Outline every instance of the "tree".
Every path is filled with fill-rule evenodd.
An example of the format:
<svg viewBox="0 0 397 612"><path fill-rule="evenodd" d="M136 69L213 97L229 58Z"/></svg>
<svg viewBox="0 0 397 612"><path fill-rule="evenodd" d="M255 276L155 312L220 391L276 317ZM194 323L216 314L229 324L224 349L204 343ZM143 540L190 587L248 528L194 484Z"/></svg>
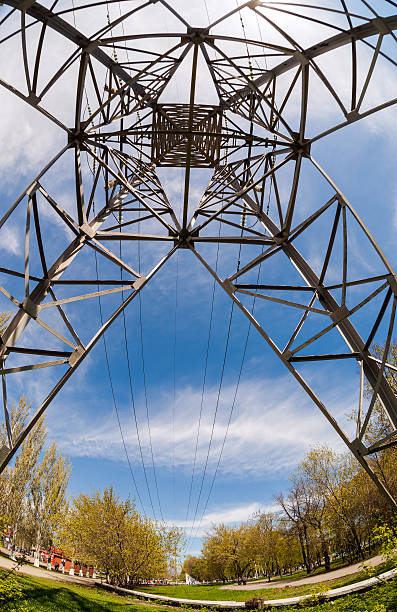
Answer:
<svg viewBox="0 0 397 612"><path fill-rule="evenodd" d="M251 524L243 524L237 527L229 527L222 524L213 527L211 532L207 535L204 542L202 554L207 563L207 566L211 579L219 579L224 581L228 578L235 578L239 580L248 575L253 571L254 565L254 549L253 544L254 532Z"/></svg>
<svg viewBox="0 0 397 612"><path fill-rule="evenodd" d="M15 538L26 514L27 509L24 502L28 494L33 472L44 444L47 435L46 426L42 417L23 442L20 453L16 457L13 467L8 466L0 477L0 489L2 494L0 501L0 513L7 517L9 523L13 529L13 537ZM18 436L23 427L29 412L30 406L23 395L17 404L13 405L10 412L11 429L13 440ZM5 442L7 438L5 423L3 422L0 429L1 442Z"/></svg>
<svg viewBox="0 0 397 612"><path fill-rule="evenodd" d="M278 574L280 575L300 564L299 549L297 552L297 538L288 527L287 522L278 515L274 513L259 513L255 518L253 525L253 533L252 546L255 553L255 562L265 576L270 580L272 575Z"/></svg>
<svg viewBox="0 0 397 612"><path fill-rule="evenodd" d="M169 561L178 551L181 540L181 532L176 528L166 528L145 516L139 514L130 500L121 501L110 486L101 494L97 491L90 495L82 494L75 498L59 532L59 543L62 549L69 552L74 558L79 558L98 567L105 572L110 583L120 585L136 584L142 579L150 579L160 577L166 573Z"/></svg>
<svg viewBox="0 0 397 612"><path fill-rule="evenodd" d="M359 511L359 507L357 503L357 491L354 483L359 476L361 468L353 456L349 454L338 454L328 447L324 446L311 449L300 466L302 473L319 495L323 495L327 509L327 521L335 531L343 530L343 534L349 543L352 550L356 550L354 556L363 559L364 557L362 546L364 539L360 532L366 520Z"/></svg>
<svg viewBox="0 0 397 612"><path fill-rule="evenodd" d="M5 328L7 322L10 318L10 313L6 312L1 312L0 315L0 334L2 334L2 333Z"/></svg>
<svg viewBox="0 0 397 612"><path fill-rule="evenodd" d="M42 461L35 466L30 484L29 499L29 505L33 519L34 539L36 550L36 557L38 560L40 548L44 538L52 541L67 508L66 491L70 477L71 469L69 461L58 451L56 442L52 442L45 451Z"/></svg>
<svg viewBox="0 0 397 612"><path fill-rule="evenodd" d="M22 443L20 451L15 460L13 465L9 465L0 476L0 514L12 528L13 542L18 544L25 548L36 544L37 554L44 535L48 539L52 539L60 514L66 502L66 489L70 474L70 464L61 454L57 454L57 447L54 442L45 450L41 463L39 461L42 454L47 435L47 428L43 416ZM12 436L14 440L22 430L30 412L30 405L23 395L17 404L13 404L10 410L10 423ZM8 437L6 425L4 421L0 424L0 445L8 443Z"/></svg>
<svg viewBox="0 0 397 612"><path fill-rule="evenodd" d="M301 477L294 475L291 479L291 485L287 497L281 493L276 499L282 508L285 514L290 521L299 540L302 556L303 563L308 574L312 571L314 561L312 547L312 529L309 518L309 510L305 493L304 485Z"/></svg>
<svg viewBox="0 0 397 612"><path fill-rule="evenodd" d="M198 557L190 555L186 558L184 562L179 576L181 580L186 580L186 574L192 577L198 581L203 581L208 579L208 569L206 561L203 557Z"/></svg>

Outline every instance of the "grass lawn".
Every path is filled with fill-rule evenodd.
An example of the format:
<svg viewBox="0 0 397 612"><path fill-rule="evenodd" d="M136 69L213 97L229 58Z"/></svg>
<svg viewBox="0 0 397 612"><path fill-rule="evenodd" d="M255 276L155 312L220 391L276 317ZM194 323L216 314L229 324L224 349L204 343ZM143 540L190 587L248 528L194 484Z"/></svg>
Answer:
<svg viewBox="0 0 397 612"><path fill-rule="evenodd" d="M116 612L127 610L131 612L153 612L154 606L134 601L128 597L123 597L111 594L101 589L61 582L48 579L36 578L28 576L19 575L15 578L22 588L23 594L27 601L27 610L31 612L35 611L56 612L70 611L83 612L91 612L107 610ZM155 606L155 612L169 612L171 608L163 606ZM18 603L14 607L12 605L3 609L19 611ZM4 604L0 603L1 611Z"/></svg>
<svg viewBox="0 0 397 612"><path fill-rule="evenodd" d="M34 578L18 575L17 580L27 601L27 605L22 608L12 602L0 605L2 611L7 612L22 610L26 612L52 612L74 611L79 612L90 612L107 610L116 611L128 610L132 612L168 612L172 610L181 612L185 608L174 608L167 606L139 603L128 597L123 597L110 594L100 589L43 579ZM365 593L347 597L331 602L315 605L293 608L305 612L395 612L397 608L397 581L392 581ZM292 608L282 608L282 610L292 610Z"/></svg>
<svg viewBox="0 0 397 612"><path fill-rule="evenodd" d="M258 589L246 591L238 590L222 589L217 585L201 585L195 586L191 585L139 587L137 590L154 594L187 599L197 599L215 601L225 600L240 601L244 601L257 597L261 597L265 599L278 599L302 595L310 594L315 590L321 591L344 586L366 579L368 576L366 572L363 571L340 578L316 584L277 588L276 583L274 588ZM376 568L376 573L381 573L391 568L390 564L385 563Z"/></svg>
<svg viewBox="0 0 397 612"><path fill-rule="evenodd" d="M168 606L139 604L127 597L119 597L94 588L57 582L45 579L36 579L18 576L18 581L21 585L25 596L28 602L27 607L23 608L24 612L34 612L38 611L47 612L55 611L60 612L66 611L87 612L101 611L105 610L112 611L128 610L132 612L170 612L170 610L180 611L184 608L172 608ZM303 612L395 612L397 608L397 583L394 581L375 588L368 592L317 605L313 601L310 606L299 606L299 610ZM1 609L7 611L17 611L21 608L10 606ZM292 610L291 608L277 608L277 610Z"/></svg>

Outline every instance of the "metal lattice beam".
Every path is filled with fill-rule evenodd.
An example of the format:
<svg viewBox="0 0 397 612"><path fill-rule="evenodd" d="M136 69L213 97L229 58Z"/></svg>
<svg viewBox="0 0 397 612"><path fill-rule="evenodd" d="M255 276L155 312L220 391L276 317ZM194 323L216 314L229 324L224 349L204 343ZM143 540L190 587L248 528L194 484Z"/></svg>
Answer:
<svg viewBox="0 0 397 612"><path fill-rule="evenodd" d="M386 13L391 4L384 3L382 15L367 8L364 15L331 6L318 7L287 3L247 2L205 28L193 27L166 2L160 4L186 29L169 34L135 32L134 20L156 8L156 2L145 2L111 20L89 36L70 23L71 10L52 11L35 2L6 1L0 33L0 53L14 43L21 74L11 83L0 75L0 84L30 105L65 132L67 142L13 203L0 212L0 237L12 221L24 228L24 249L19 268L8 263L0 268L0 289L12 314L1 336L0 359L4 413L9 445L0 450L0 470L4 469L44 411L110 325L179 248L189 249L240 309L331 424L394 508L397 504L374 468L371 455L397 442L397 403L393 375L397 368L388 361L396 317L397 285L395 272L351 204L318 163L312 150L315 143L347 126L397 103L396 95L381 100L372 94L379 64L397 72L395 52L397 16ZM299 370L299 365L341 362L358 364L360 375L355 438L350 438ZM7 385L10 376L45 368L62 372L22 432L14 439L9 417ZM94 298L110 300L117 295L122 299L99 329L89 333L69 315L69 307L90 307ZM202 250L204 244L217 244L221 250L238 246L246 263L226 275L215 272ZM122 253L120 244L138 242L165 244L168 252L143 273L134 259ZM255 318L245 301L252 298L269 308L277 304L291 325L286 344L281 344L270 318ZM155 168L184 168L184 194L180 212L168 198ZM74 181L74 211L66 210L50 182L51 175L62 162ZM328 195L307 212L302 205L299 189L306 171L315 173ZM350 262L357 261L350 235L358 235L378 273L351 273ZM191 61L189 82L184 85L184 99L164 102L161 97L176 77L181 65ZM213 177L191 211L191 177L196 168L214 168ZM380 406L390 421L390 432L379 440L367 440L375 406ZM205 64L216 99L207 105L197 102L200 61ZM65 79L71 79L73 95L54 111L50 97ZM54 62L46 62L45 46L49 30L61 41L67 41ZM299 23L310 24L314 33L321 30L324 38L306 47L298 39ZM351 70L330 72L324 60L346 51ZM42 345L29 347L19 345L28 326L40 326ZM335 110L310 124L320 90ZM316 241L322 260L317 270L310 262L301 239ZM218 25L240 18L244 36L224 35ZM246 32L243 17L253 15L262 29L259 39ZM275 282L267 268L273 263L286 271L286 280ZM48 220L49 215L68 230L54 239ZM97 5L76 5L72 18L83 16ZM385 340L383 355L373 354L372 347L382 333ZM293 15L298 27L293 35L284 24L285 15ZM88 273L83 279L75 262L84 261ZM359 317L364 317L368 327L362 332L355 327ZM365 405L365 383L371 396ZM73 127L67 114L74 108ZM332 265L335 269L333 281L328 275Z"/></svg>

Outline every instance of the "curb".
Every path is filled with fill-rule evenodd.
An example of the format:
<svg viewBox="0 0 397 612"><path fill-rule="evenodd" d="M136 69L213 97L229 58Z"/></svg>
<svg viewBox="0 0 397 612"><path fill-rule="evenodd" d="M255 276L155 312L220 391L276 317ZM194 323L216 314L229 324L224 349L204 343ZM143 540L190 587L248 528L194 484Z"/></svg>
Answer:
<svg viewBox="0 0 397 612"><path fill-rule="evenodd" d="M223 609L237 609L246 608L245 601L209 601L177 598L137 591L110 585L106 583L95 582L95 586L100 587L113 592L128 595L134 595L140 598L167 603L182 604L197 607L209 607ZM383 581L389 580L397 576L397 568L396 568L383 573L376 577L371 578L349 585L329 590L327 592L317 594L327 599L332 600L343 596L367 590L377 585ZM279 607L298 604L306 599L314 596L310 594L288 598L273 600L264 600L262 605L265 607Z"/></svg>

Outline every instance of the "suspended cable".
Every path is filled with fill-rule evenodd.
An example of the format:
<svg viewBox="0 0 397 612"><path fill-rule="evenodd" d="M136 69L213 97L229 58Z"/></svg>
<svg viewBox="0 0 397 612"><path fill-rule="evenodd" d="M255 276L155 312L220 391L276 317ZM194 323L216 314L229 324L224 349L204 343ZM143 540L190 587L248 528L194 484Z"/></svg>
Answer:
<svg viewBox="0 0 397 612"><path fill-rule="evenodd" d="M74 0L72 0L72 11L74 26L76 29L76 24L75 11L75 7Z"/></svg>
<svg viewBox="0 0 397 612"><path fill-rule="evenodd" d="M240 10L239 13L239 17L245 42L246 50L248 59L248 63L250 74L251 81L253 81L253 69L252 62L249 50L247 38L246 33L245 26L242 15L242 10ZM238 1L236 0L236 6L239 7Z"/></svg>
<svg viewBox="0 0 397 612"><path fill-rule="evenodd" d="M204 0L205 8L208 20L208 25L212 24L211 23L208 9L207 2L208 1Z"/></svg>
<svg viewBox="0 0 397 612"><path fill-rule="evenodd" d="M180 251L178 250L176 254L176 269L175 292L174 328L173 357L172 361L173 383L173 401L171 419L172 443L172 499L175 500L175 420L176 398L176 360L177 338L177 323L178 301L178 294L180 281L179 272L179 261ZM167 19L168 11L164 11L164 22L165 28L168 34L170 33ZM175 85L178 102L181 98L178 83L177 77L175 80ZM180 197L182 200L183 188L183 177L181 171L180 176ZM138 111L138 120L141 121L140 119L139 110Z"/></svg>
<svg viewBox="0 0 397 612"><path fill-rule="evenodd" d="M249 321L239 372L229 417L219 456L201 517L199 526L202 522L205 514L222 458L225 445L235 407L238 392L246 354L252 322ZM230 314L228 330L220 382L217 399L217 406L218 406L223 382L223 378L230 337L230 333L233 315L234 302L233 300ZM203 477L201 484L199 498L197 503L194 517L186 547L187 548L192 536L202 490L204 478ZM237 264L236 268L238 272L241 264L241 257L242 243L239 247ZM256 284L258 284L261 270L262 262L259 263ZM255 311L256 296L254 296L251 311L251 315ZM270 182L268 205L269 207L272 184ZM209 446L204 473L207 467L210 447ZM241 233L243 237L245 224L242 222ZM210 445L211 445L215 420L214 420L211 434Z"/></svg>
<svg viewBox="0 0 397 612"><path fill-rule="evenodd" d="M105 331L102 336L104 348L106 365L110 388L115 412L122 441L123 446L132 480L138 497L138 499L144 513L145 511L136 481L133 471L123 432L115 395L114 387L111 373L106 338L106 334ZM103 325L103 316L101 300L101 296L98 296L98 303L101 328ZM97 252L94 251L95 260L96 278L98 282L98 291L100 291L99 282L98 265Z"/></svg>
<svg viewBox="0 0 397 612"><path fill-rule="evenodd" d="M236 403L243 370L244 366L250 333L252 327L252 323L250 320L249 323L245 340L237 381L230 412L219 456L209 490L202 513L200 520L196 529L196 534L204 518L212 492L223 454L224 449ZM256 284L259 283L262 262L259 263ZM256 296L254 296L251 311L252 316L254 313L256 301Z"/></svg>
<svg viewBox="0 0 397 612"><path fill-rule="evenodd" d="M133 388L132 375L132 370L129 353L127 329L125 310L123 310L122 315L124 343L128 373L130 394L136 432L139 447L140 457L142 467L147 491L151 508L153 513L153 516L156 520L156 515L148 480L143 454L141 439L139 431L138 421L136 412L135 399ZM120 261L122 258L122 244L120 239ZM123 281L123 269L120 267L120 277ZM121 291L122 301L124 301L123 294L125 293ZM121 222L121 208L119 212L120 216L120 224ZM120 231L121 233L121 226Z"/></svg>
<svg viewBox="0 0 397 612"><path fill-rule="evenodd" d="M178 302L178 292L179 270L179 249L176 255L176 268L175 291L174 320L174 331L173 354L173 395L172 418L172 498L175 499L175 419L176 397L176 355L177 333L177 324Z"/></svg>
<svg viewBox="0 0 397 612"><path fill-rule="evenodd" d="M218 411L225 370L226 360L228 352L230 337L231 326L233 318L234 306L234 302L232 302L229 318L226 342L223 359L221 372L220 383L218 388L217 397L213 421L211 430L210 439L207 452L204 469L200 485L199 493L189 538L190 540L197 516L199 504L200 504L203 487L204 482L208 465L209 457L211 449L215 427L216 419Z"/></svg>
<svg viewBox="0 0 397 612"><path fill-rule="evenodd" d="M113 403L118 423L123 446L127 461L140 504L145 515L146 513L137 485L125 441L120 420L114 389L110 366L106 341L106 335L104 332L103 339L106 365ZM127 359L130 383L130 387L136 427L137 427L136 413L132 388L132 381L127 344L126 347ZM98 291L100 290L99 285L99 279L97 253L94 249L95 262L96 278L98 285ZM101 326L103 326L103 317L101 300L101 296L98 296L98 303ZM137 430L137 434L142 462L143 460L142 451L138 428ZM125 340L126 339L125 316L125 312L123 308L122 314L124 325ZM92 167L88 164L94 178L95 176L95 166ZM93 200L93 214L95 217L95 203ZM87 94L85 90L85 94L87 98L87 106L89 107ZM120 242L120 260L121 258L121 240ZM122 279L122 268L120 268L121 272L121 281ZM122 294L122 302L124 301L123 296L124 291ZM144 470L146 481L147 479L145 470ZM149 491L149 493L150 502L151 500Z"/></svg>
<svg viewBox="0 0 397 612"><path fill-rule="evenodd" d="M145 402L148 434L154 479L157 499L161 518L164 521L160 499L159 492L158 483L154 459L150 422L148 400L147 386L145 362L144 350L143 333L142 308L141 293L138 294L139 312L139 318L140 340L143 381ZM141 270L141 243L138 239L138 269L139 275ZM138 224L138 233L140 230L140 221Z"/></svg>
<svg viewBox="0 0 397 612"><path fill-rule="evenodd" d="M202 494L204 482L207 470L210 452L211 450L217 414L219 406L220 398L223 382L225 368L228 351L231 327L233 318L234 302L232 302L229 318L226 341L222 365L221 372L220 381L218 389L217 397L209 443L205 463L200 485L199 493L197 501L192 524L189 537L190 541L194 527ZM240 264L241 244L240 243L237 268ZM218 246L217 257L219 253L219 241ZM212 324L212 316L211 318L211 326Z"/></svg>
<svg viewBox="0 0 397 612"><path fill-rule="evenodd" d="M188 501L186 516L186 522L188 519L191 501L192 490L196 464L197 459L198 445L201 427L202 414L204 399L204 393L206 384L208 367L209 350L211 338L215 295L216 282L214 278L213 283L211 301L209 326L205 358L205 362L203 380L201 395L198 426L196 439L192 475L191 477L189 490ZM219 256L219 243L218 241L217 248L215 270L217 273ZM220 232L220 224L219 226L219 234Z"/></svg>

